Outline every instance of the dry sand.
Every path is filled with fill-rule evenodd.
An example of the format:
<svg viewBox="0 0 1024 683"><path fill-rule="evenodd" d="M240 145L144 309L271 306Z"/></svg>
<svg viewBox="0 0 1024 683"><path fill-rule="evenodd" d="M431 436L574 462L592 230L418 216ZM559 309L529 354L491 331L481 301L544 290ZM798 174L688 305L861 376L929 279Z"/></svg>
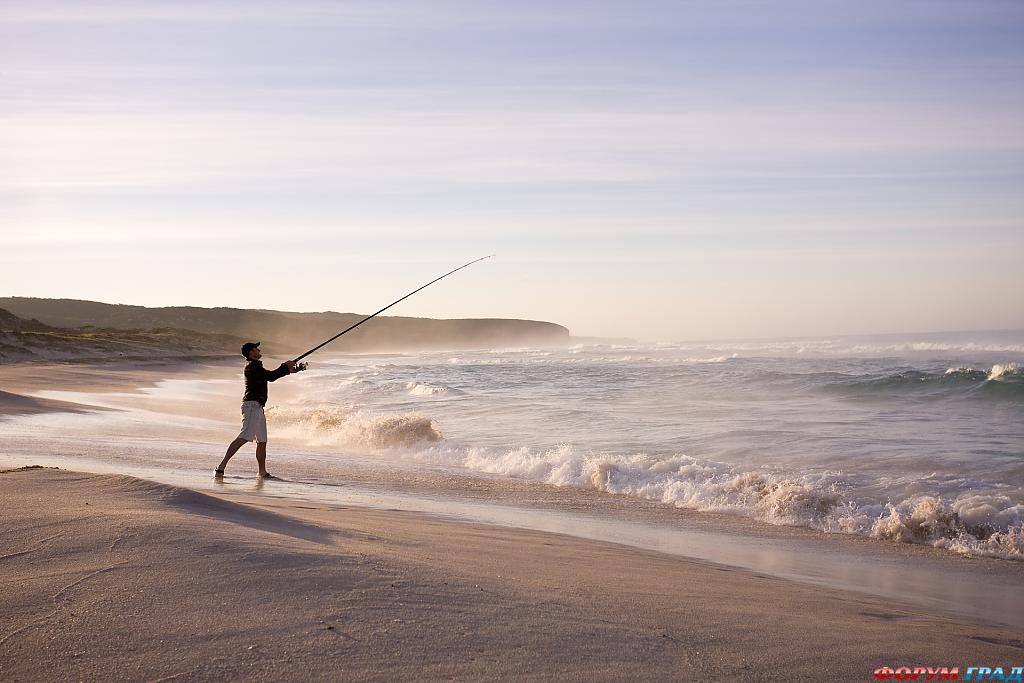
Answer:
<svg viewBox="0 0 1024 683"><path fill-rule="evenodd" d="M877 666L1020 666L1024 660L1024 642L1016 632L904 609L879 599L805 585L647 551L538 532L459 523L413 514L274 500L267 504L242 504L188 490L126 477L38 469L0 473L0 680L497 680L868 680Z"/></svg>

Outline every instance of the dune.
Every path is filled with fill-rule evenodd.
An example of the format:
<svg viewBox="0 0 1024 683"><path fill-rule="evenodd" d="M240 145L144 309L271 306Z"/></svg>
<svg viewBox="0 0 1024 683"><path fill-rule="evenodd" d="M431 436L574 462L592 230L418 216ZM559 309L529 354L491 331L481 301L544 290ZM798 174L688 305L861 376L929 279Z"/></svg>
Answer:
<svg viewBox="0 0 1024 683"><path fill-rule="evenodd" d="M676 680L869 679L876 667L910 665L1019 664L1024 648L1019 634L993 626L952 620L862 595L815 587L647 551L539 532L461 523L416 514L303 503L267 497L241 501L118 475L95 475L45 469L0 472L0 513L5 521L0 546L0 677L4 680L441 680Z"/></svg>

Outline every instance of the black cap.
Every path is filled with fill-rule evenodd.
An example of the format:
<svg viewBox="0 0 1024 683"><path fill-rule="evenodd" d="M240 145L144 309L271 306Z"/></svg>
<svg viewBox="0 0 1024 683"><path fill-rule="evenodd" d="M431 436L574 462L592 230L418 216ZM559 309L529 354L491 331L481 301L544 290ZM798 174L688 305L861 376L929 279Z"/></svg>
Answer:
<svg viewBox="0 0 1024 683"><path fill-rule="evenodd" d="M241 346L241 351L242 355L247 359L250 351L260 346L260 342L247 342Z"/></svg>

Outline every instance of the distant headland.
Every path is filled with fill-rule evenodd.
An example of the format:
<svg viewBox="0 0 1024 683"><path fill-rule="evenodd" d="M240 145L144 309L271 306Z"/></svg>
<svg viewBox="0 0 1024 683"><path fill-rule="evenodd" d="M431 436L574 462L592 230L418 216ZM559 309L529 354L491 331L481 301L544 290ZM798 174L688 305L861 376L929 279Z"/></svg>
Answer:
<svg viewBox="0 0 1024 683"><path fill-rule="evenodd" d="M300 353L362 319L366 315L332 312L303 312L183 306L155 307L104 303L84 300L0 296L0 360L39 359L68 359L106 355L146 358L158 350L170 353L213 355L237 353L237 345L246 340L261 340L269 355ZM328 351L359 353L385 351L498 348L525 346L560 346L572 344L568 328L549 322L513 319L440 319L381 316L350 332L327 347Z"/></svg>

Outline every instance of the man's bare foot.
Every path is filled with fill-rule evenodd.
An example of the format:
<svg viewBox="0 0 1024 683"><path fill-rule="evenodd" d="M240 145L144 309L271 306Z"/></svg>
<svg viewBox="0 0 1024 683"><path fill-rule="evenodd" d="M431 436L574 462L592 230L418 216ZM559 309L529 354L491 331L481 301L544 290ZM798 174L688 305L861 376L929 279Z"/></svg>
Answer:
<svg viewBox="0 0 1024 683"><path fill-rule="evenodd" d="M279 478L273 475L268 472L264 472L259 474L259 478L264 480L269 479L274 480L279 479Z"/></svg>
<svg viewBox="0 0 1024 683"><path fill-rule="evenodd" d="M216 469L215 472L215 478L223 478L224 476L224 470L222 469Z"/></svg>

